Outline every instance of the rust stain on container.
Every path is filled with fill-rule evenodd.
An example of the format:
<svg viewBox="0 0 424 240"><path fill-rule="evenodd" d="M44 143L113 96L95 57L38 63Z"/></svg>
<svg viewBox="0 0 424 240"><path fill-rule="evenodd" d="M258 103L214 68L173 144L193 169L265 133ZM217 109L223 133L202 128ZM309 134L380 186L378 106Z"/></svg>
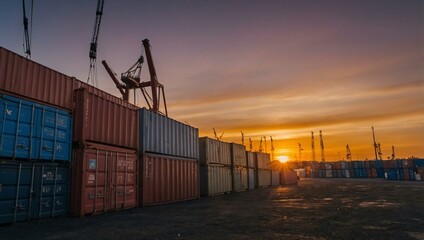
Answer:
<svg viewBox="0 0 424 240"><path fill-rule="evenodd" d="M73 141L82 144L86 141L101 143L135 149L137 149L139 140L138 133L138 113L136 107L123 101L111 100L106 94L106 98L103 97L95 93L87 91L85 88L81 88L75 91L75 105Z"/></svg>
<svg viewBox="0 0 424 240"><path fill-rule="evenodd" d="M172 156L151 154L144 154L143 157L142 169L140 171L142 185L140 206L154 205L189 200L199 198L199 165L197 159L180 158Z"/></svg>
<svg viewBox="0 0 424 240"><path fill-rule="evenodd" d="M72 169L71 213L74 215L83 216L89 214L95 214L110 211L114 211L136 207L138 205L137 196L137 163L138 165L137 157L138 155L136 151L104 145L89 143L86 149L74 149Z"/></svg>

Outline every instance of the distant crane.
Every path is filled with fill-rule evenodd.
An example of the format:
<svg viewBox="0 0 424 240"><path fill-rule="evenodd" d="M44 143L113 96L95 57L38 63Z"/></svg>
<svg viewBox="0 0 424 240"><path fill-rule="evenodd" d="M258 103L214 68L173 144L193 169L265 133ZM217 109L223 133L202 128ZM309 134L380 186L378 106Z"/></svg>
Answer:
<svg viewBox="0 0 424 240"><path fill-rule="evenodd" d="M270 136L271 146L271 160L274 160L274 148L272 136Z"/></svg>
<svg viewBox="0 0 424 240"><path fill-rule="evenodd" d="M262 137L264 138L265 149L265 153L267 153L267 147L266 136Z"/></svg>
<svg viewBox="0 0 424 240"><path fill-rule="evenodd" d="M377 149L378 147L378 154L379 160L382 160L382 154L383 156L380 143L376 144L378 145Z"/></svg>
<svg viewBox="0 0 424 240"><path fill-rule="evenodd" d="M346 157L347 161L352 161L352 156L350 148L348 144L346 146Z"/></svg>
<svg viewBox="0 0 424 240"><path fill-rule="evenodd" d="M241 130L242 142L243 147L244 145L244 135L242 131Z"/></svg>
<svg viewBox="0 0 424 240"><path fill-rule="evenodd" d="M314 133L312 130L311 135L311 140L312 156L312 160L314 161L316 160L315 151L314 137Z"/></svg>
<svg viewBox="0 0 424 240"><path fill-rule="evenodd" d="M324 145L322 133L321 129L319 133L320 139L321 155L321 161L324 162L325 162L325 156L324 149Z"/></svg>
<svg viewBox="0 0 424 240"><path fill-rule="evenodd" d="M300 143L298 143L299 151L299 161L300 163L302 158L301 157L301 153L304 149L302 147Z"/></svg>
<svg viewBox="0 0 424 240"><path fill-rule="evenodd" d="M33 0L31 0L30 13L30 17L31 19L29 28L28 23L29 23L26 12L25 0L22 0L23 14L24 35L24 44L23 42L24 53L26 54L26 58L31 59L31 43L32 31L32 27L33 5Z"/></svg>
<svg viewBox="0 0 424 240"><path fill-rule="evenodd" d="M263 152L262 143L262 138L261 136L259 147L259 152Z"/></svg>
<svg viewBox="0 0 424 240"><path fill-rule="evenodd" d="M91 80L96 87L98 86L98 85L96 73L96 69L97 49L97 45L99 33L100 28L101 20L103 13L104 0L98 0L97 4L96 15L95 23L92 38L90 45L89 55L90 61L89 75L88 76L87 82L88 84Z"/></svg>
<svg viewBox="0 0 424 240"><path fill-rule="evenodd" d="M252 151L253 151L253 144L251 138L249 138L249 150Z"/></svg>
<svg viewBox="0 0 424 240"><path fill-rule="evenodd" d="M219 141L221 141L222 138L224 134L224 132L222 132L222 133L218 138L215 128L213 128L215 138Z"/></svg>
<svg viewBox="0 0 424 240"><path fill-rule="evenodd" d="M142 65L144 62L144 58L142 54L133 65L125 72L121 74L121 81L118 80L115 74L104 59L102 63L111 78L122 95L124 100L129 101L129 94L130 90L134 90L134 105L136 102L136 89L140 89L145 100L148 106L151 111L161 113L167 116L168 115L165 95L164 86L158 82L158 80L150 48L151 48L150 44L148 39L144 39L142 42L146 54L146 58L149 70L150 76L150 81L145 82L141 82L141 73ZM160 100L163 99L164 104L164 114L160 110ZM146 88L151 87L151 96L146 89Z"/></svg>
<svg viewBox="0 0 424 240"><path fill-rule="evenodd" d="M395 158L395 148L392 144L392 149L391 160L394 160Z"/></svg>
<svg viewBox="0 0 424 240"><path fill-rule="evenodd" d="M372 125L373 140L373 144L375 153L375 159L378 160L378 156L377 154L379 146L378 145L375 139L375 135L374 128Z"/></svg>

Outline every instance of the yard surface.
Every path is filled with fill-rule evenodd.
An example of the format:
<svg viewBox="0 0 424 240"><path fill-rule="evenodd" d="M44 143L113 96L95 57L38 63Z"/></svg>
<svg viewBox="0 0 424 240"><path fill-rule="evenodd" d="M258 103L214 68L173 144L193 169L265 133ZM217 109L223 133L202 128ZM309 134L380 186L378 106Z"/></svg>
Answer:
<svg viewBox="0 0 424 240"><path fill-rule="evenodd" d="M390 181L379 179L301 179L298 185L262 188L251 191L204 198L192 201L129 210L82 218L67 217L0 226L0 239L41 239L45 240L86 239L235 239L424 239L424 182Z"/></svg>

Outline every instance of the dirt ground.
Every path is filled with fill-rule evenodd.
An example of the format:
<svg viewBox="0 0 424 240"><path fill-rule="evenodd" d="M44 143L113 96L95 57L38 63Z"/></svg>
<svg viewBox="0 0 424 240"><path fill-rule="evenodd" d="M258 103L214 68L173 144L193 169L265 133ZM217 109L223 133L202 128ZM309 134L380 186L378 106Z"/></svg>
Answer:
<svg viewBox="0 0 424 240"><path fill-rule="evenodd" d="M271 187L251 191L204 198L198 200L130 210L82 218L66 217L4 226L0 226L0 239L41 239L45 240L86 239L253 239L424 239L424 182L387 181L380 179L302 179L297 186Z"/></svg>

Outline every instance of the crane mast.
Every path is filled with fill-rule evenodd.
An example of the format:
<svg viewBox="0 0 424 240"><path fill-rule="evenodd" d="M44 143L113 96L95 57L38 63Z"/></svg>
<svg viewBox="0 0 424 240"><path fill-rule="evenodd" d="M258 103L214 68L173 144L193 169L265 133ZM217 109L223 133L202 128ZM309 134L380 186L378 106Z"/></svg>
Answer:
<svg viewBox="0 0 424 240"><path fill-rule="evenodd" d="M30 59L31 59L31 36L32 24L33 6L33 0L31 2L31 10L30 14L31 18L31 29L29 29L28 25L29 21L27 17L25 4L25 0L22 0L23 14L24 35L24 53L25 53L27 58Z"/></svg>
<svg viewBox="0 0 424 240"><path fill-rule="evenodd" d="M311 132L311 140L312 156L312 160L314 161L316 160L315 151L314 136L314 132Z"/></svg>
<svg viewBox="0 0 424 240"><path fill-rule="evenodd" d="M347 161L351 161L352 159L351 155L351 151L349 146L347 143L346 148L346 157Z"/></svg>
<svg viewBox="0 0 424 240"><path fill-rule="evenodd" d="M99 86L96 77L96 69L97 49L97 45L99 33L100 28L101 20L103 13L104 0L98 0L97 4L96 15L95 23L92 38L90 45L89 56L90 60L90 64L89 75L87 81L87 83L89 83L91 79L95 86Z"/></svg>
<svg viewBox="0 0 424 240"><path fill-rule="evenodd" d="M273 140L272 136L270 136L271 146L271 160L274 160L274 149Z"/></svg>
<svg viewBox="0 0 424 240"><path fill-rule="evenodd" d="M322 133L321 129L319 133L320 139L321 155L321 161L324 162L325 162L325 156L324 149L324 145Z"/></svg>

